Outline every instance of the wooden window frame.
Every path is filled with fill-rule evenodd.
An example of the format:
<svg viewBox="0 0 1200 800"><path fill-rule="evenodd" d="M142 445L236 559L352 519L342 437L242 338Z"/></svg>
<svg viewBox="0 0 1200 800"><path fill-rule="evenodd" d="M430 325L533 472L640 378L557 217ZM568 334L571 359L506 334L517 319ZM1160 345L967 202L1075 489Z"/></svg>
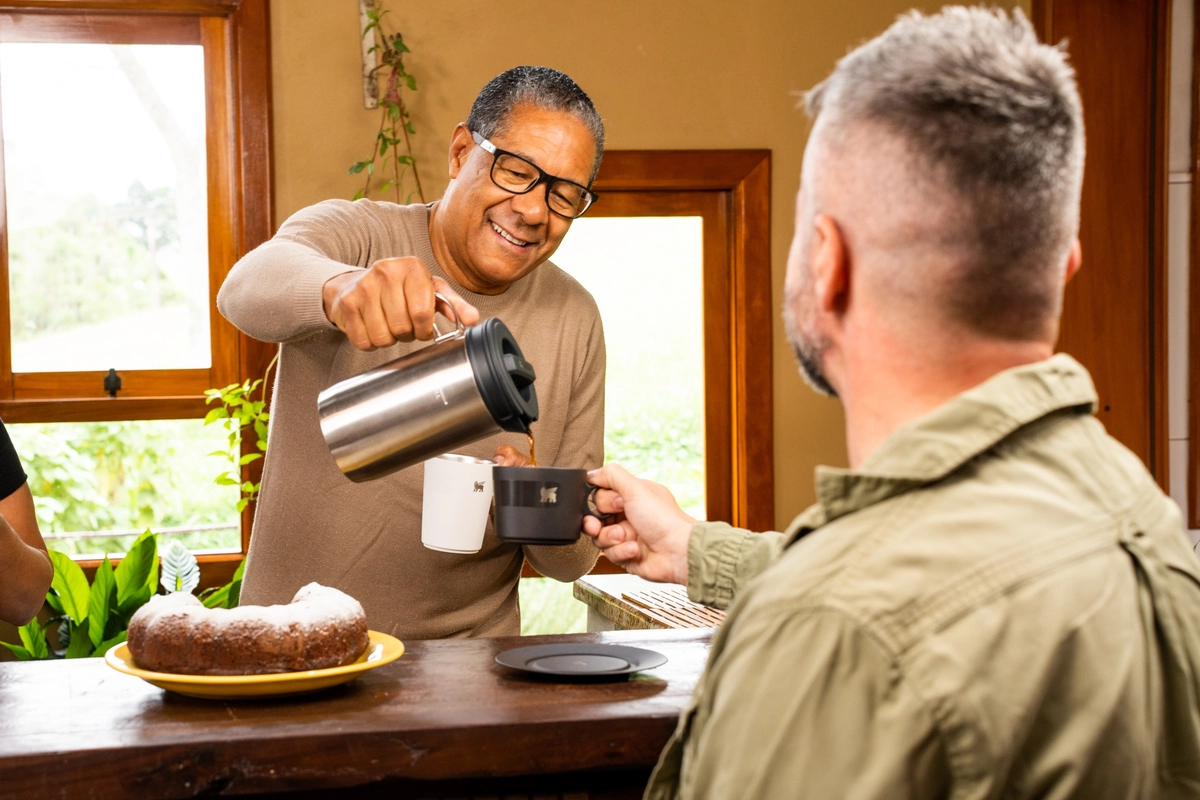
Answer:
<svg viewBox="0 0 1200 800"><path fill-rule="evenodd" d="M210 316L213 361L209 369L122 371L122 394L115 399L104 396L101 372L12 374L9 347L7 229L0 226L0 404L0 417L7 422L67 422L199 418L207 412L203 390L262 376L276 348L240 333L218 313L215 301L217 291L236 260L270 237L274 229L271 169L271 104L268 0L0 0L0 40L124 43L132 40L203 44L205 48ZM204 586L226 583L247 550L254 507L251 503L241 515L241 552L200 556ZM262 461L245 466L243 479L259 481ZM93 560L80 562L90 572L98 564Z"/></svg>
<svg viewBox="0 0 1200 800"><path fill-rule="evenodd" d="M704 218L705 475L708 518L752 530L771 530L774 526L774 506L772 328L775 310L771 295L770 231L770 150L617 150L606 152L594 187L602 198L588 214L598 216L700 216ZM621 572L620 568L601 558L592 572ZM527 563L523 575L538 575Z"/></svg>

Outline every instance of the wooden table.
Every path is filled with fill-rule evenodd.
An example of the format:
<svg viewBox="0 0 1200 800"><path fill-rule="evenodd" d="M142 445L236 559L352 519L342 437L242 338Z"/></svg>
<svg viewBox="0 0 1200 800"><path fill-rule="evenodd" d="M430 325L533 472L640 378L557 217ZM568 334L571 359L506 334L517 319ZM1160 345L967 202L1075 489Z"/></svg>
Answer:
<svg viewBox="0 0 1200 800"><path fill-rule="evenodd" d="M724 618L724 612L691 602L687 597L686 588L678 585L651 582L630 574L589 574L575 581L573 589L574 597L588 605L587 631L592 632L623 630L659 630L675 628L712 628L718 626Z"/></svg>
<svg viewBox="0 0 1200 800"><path fill-rule="evenodd" d="M311 695L271 701L201 701L171 694L110 669L98 659L0 664L0 798L156 798L292 792L291 797L559 797L571 800L637 797L694 688L707 654L711 631L636 631L568 636L410 642L405 656L344 686ZM524 675L495 664L495 654L513 647L560 641L606 642L653 648L670 657L663 667L617 682L564 682Z"/></svg>

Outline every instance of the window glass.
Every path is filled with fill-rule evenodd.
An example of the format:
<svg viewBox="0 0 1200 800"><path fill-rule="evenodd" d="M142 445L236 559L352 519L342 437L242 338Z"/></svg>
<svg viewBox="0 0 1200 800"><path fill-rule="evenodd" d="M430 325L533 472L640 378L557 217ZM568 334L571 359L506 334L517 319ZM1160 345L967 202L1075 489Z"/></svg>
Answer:
<svg viewBox="0 0 1200 800"><path fill-rule="evenodd" d="M228 450L227 431L219 424L204 425L201 419L118 422L12 424L6 426L28 477L42 534L51 548L80 556L122 553L145 528L180 539L192 551L241 551L238 513L239 487L218 485L214 479L230 467L227 458L211 453Z"/></svg>
<svg viewBox="0 0 1200 800"><path fill-rule="evenodd" d="M137 45L5 43L0 44L0 111L2 115L11 303L12 364L14 372L204 368L210 367L204 75L201 45Z"/></svg>
<svg viewBox="0 0 1200 800"><path fill-rule="evenodd" d="M703 248L702 217L585 217L576 219L552 261L580 281L596 299L604 325L607 354L605 461L617 461L634 473L668 485L685 511L700 519L706 518L704 460Z"/></svg>

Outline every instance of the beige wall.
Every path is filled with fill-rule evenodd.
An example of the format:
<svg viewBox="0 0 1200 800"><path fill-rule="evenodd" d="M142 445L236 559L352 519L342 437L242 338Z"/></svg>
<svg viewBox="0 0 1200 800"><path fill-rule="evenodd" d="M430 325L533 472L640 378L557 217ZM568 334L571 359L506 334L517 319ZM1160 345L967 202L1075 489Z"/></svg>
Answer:
<svg viewBox="0 0 1200 800"><path fill-rule="evenodd" d="M913 0L737 0L609 0L572 3L494 2L417 3L388 0L390 29L402 31L413 52L407 64L420 86L412 102L417 150L429 200L439 196L446 183L446 152L452 127L465 118L476 92L493 76L516 64L543 64L566 71L589 93L606 121L610 149L769 148L773 153L772 246L774 298L780 298L807 122L794 93L818 82L848 48L884 29ZM352 197L359 183L344 170L368 154L379 116L362 107L356 0L271 0L276 211L278 222L299 208L330 197ZM813 499L812 475L815 464L845 464L842 420L838 404L811 393L799 379L777 314L774 320L775 521L781 527ZM941 2L916 4L933 11Z"/></svg>

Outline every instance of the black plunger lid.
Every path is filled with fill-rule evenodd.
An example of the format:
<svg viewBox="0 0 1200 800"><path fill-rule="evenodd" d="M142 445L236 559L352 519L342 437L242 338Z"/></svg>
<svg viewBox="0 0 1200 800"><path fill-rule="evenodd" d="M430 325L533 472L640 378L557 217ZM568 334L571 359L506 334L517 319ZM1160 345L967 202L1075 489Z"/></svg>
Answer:
<svg viewBox="0 0 1200 800"><path fill-rule="evenodd" d="M496 318L488 318L466 330L465 347L478 389L488 410L498 425L504 430L529 434L531 423L538 419L538 403L534 383L536 376L532 365L526 361L514 337L505 324Z"/></svg>

